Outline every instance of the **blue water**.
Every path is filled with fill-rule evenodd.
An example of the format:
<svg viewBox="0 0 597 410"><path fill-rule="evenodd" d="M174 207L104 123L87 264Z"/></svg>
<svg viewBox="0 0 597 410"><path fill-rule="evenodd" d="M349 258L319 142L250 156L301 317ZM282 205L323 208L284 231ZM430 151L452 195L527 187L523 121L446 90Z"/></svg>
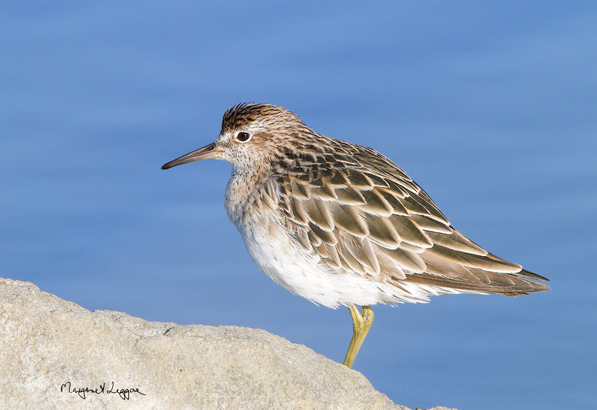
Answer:
<svg viewBox="0 0 597 410"><path fill-rule="evenodd" d="M433 198L457 228L490 251L551 279L552 291L513 299L497 296L442 296L427 305L375 306L376 321L354 366L394 401L413 408L442 405L464 409L597 409L597 317L595 257L597 242L597 3L559 2L401 2L385 6L353 2L328 3L147 1L50 3L41 1L4 4L0 12L0 121L2 193L0 201L0 276L35 282L41 289L91 309L114 309L149 320L258 327L307 346L333 360L342 362L352 331L348 310L320 308L287 292L259 272L224 212L223 195L231 166L212 160L163 172L161 164L216 139L224 110L237 102L254 101L285 105L321 134L375 147L401 165Z"/></svg>

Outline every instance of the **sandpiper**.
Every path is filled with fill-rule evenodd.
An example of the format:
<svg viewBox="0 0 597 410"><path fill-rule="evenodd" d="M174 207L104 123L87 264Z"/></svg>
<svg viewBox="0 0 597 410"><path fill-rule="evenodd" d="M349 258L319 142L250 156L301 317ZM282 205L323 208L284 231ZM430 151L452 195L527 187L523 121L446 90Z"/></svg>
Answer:
<svg viewBox="0 0 597 410"><path fill-rule="evenodd" d="M348 306L353 322L353 335L343 364L351 368L374 319L371 305L429 301L428 296L465 293L514 296L549 290L549 286L535 281L547 279L493 255L471 241L454 228L427 194L403 170L382 154L370 148L327 137L312 130L297 115L282 107L266 104L237 104L225 112L219 137L212 143L165 164L162 169L210 158L228 161L234 167L227 187L225 203L228 216L239 231L251 256L262 271L286 289L315 303L329 307ZM356 307L362 305L362 315Z"/></svg>

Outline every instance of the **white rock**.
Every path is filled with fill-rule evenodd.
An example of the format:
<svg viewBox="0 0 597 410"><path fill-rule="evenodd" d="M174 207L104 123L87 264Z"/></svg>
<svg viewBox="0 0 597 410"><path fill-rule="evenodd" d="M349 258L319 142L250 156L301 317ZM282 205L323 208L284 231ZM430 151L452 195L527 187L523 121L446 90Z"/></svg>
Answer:
<svg viewBox="0 0 597 410"><path fill-rule="evenodd" d="M91 311L42 291L32 283L0 278L0 403L1 409L283 409L408 409L392 402L384 395L374 389L365 377L308 349L262 330L228 326L178 325L172 323L150 322L113 311Z"/></svg>

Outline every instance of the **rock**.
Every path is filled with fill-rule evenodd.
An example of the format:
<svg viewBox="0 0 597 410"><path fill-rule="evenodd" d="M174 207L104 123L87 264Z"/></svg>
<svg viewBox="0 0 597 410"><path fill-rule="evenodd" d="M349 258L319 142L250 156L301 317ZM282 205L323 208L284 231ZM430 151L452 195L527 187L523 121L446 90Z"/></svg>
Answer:
<svg viewBox="0 0 597 410"><path fill-rule="evenodd" d="M150 322L115 311L91 311L42 291L32 283L0 278L0 376L0 408L13 409L246 409L408 409L392 402L384 395L374 389L365 377L308 349L262 330L228 326L179 325L172 323Z"/></svg>

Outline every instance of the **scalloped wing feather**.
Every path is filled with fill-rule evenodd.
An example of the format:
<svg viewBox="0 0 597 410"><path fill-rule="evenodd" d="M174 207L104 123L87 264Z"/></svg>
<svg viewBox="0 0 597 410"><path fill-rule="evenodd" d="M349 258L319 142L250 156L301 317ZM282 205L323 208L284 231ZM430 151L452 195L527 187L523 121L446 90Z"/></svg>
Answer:
<svg viewBox="0 0 597 410"><path fill-rule="evenodd" d="M371 150L365 159L362 153L349 157L343 157L338 169L325 169L324 173L315 166L284 176L278 176L275 180L279 188L279 207L291 231L295 233L297 243L307 252L315 252L323 263L335 272L365 275L385 283L392 283L401 288L400 283L409 282L435 287L456 289L464 291L496 293L514 295L550 289L545 285L528 279L546 279L522 269L520 265L510 263L489 253L455 230L427 194L398 167L376 151ZM368 168L359 164L366 159Z"/></svg>

